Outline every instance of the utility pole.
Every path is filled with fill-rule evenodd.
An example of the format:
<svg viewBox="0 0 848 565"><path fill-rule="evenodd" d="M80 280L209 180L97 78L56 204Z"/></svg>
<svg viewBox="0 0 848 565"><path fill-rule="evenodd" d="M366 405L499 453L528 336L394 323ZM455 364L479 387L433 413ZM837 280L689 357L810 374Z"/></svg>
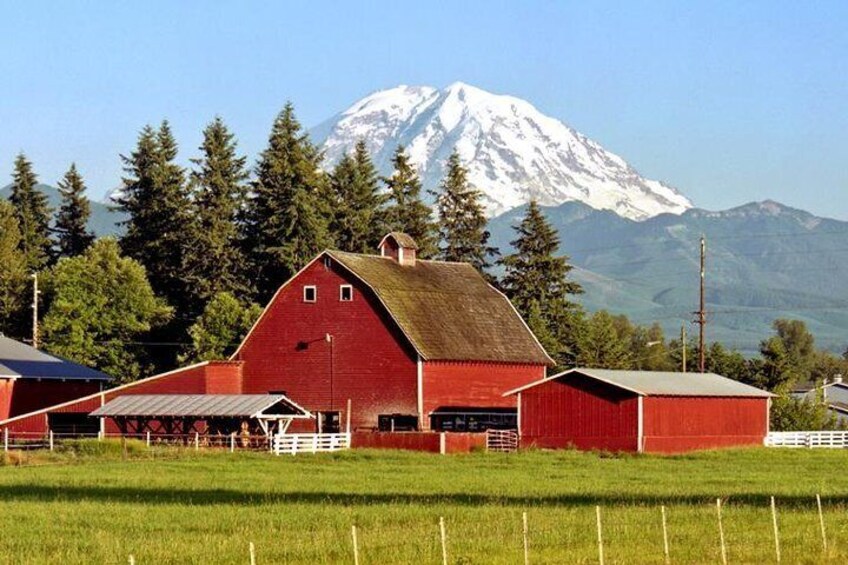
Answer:
<svg viewBox="0 0 848 565"><path fill-rule="evenodd" d="M686 327L684 323L681 327L681 338L682 360L682 372L685 373L687 372L687 345L686 338L687 340L686 331Z"/></svg>
<svg viewBox="0 0 848 565"><path fill-rule="evenodd" d="M699 325L699 369L701 373L705 373L705 335L706 317L705 294L705 268L706 246L706 238L702 235L700 239L700 303L696 321Z"/></svg>
<svg viewBox="0 0 848 565"><path fill-rule="evenodd" d="M32 273L33 283L33 300L32 307L33 311L32 328L32 343L34 348L38 350L39 344L38 312L38 297L40 293L38 286L38 273Z"/></svg>

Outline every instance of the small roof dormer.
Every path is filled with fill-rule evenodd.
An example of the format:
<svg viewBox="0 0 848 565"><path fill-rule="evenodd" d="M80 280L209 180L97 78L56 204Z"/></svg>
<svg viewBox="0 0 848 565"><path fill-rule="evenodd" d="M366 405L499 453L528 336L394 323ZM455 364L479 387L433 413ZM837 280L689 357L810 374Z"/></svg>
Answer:
<svg viewBox="0 0 848 565"><path fill-rule="evenodd" d="M416 262L418 246L412 237L407 234L400 232L390 232L381 241L378 246L381 256L391 258L395 260L400 264L406 266L415 266Z"/></svg>

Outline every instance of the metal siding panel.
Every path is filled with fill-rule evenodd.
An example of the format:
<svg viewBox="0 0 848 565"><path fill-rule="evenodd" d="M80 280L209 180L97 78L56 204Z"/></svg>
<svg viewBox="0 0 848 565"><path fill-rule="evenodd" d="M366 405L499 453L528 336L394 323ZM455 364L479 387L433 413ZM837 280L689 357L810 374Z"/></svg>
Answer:
<svg viewBox="0 0 848 565"><path fill-rule="evenodd" d="M647 451L662 452L675 452L741 445L761 445L768 430L768 416L766 408L769 400L765 398L667 397L645 397L645 439Z"/></svg>
<svg viewBox="0 0 848 565"><path fill-rule="evenodd" d="M277 296L240 350L238 358L243 361L243 393L260 393L283 391L294 401L310 411L337 410L345 412L347 400L351 399L351 423L354 428L377 427L377 415L395 413L417 415L417 369L416 356L379 304L359 281L332 267L327 268L322 261L317 261L291 281ZM317 302L309 303L302 302L302 288L305 284L317 286ZM338 289L341 284L354 285L354 301L340 302ZM330 346L324 339L326 334L333 335L332 402L330 392Z"/></svg>
<svg viewBox="0 0 848 565"><path fill-rule="evenodd" d="M567 381L552 380L522 392L522 445L527 446L533 445L550 448L563 448L572 445L581 449L600 449L618 451L635 451L637 447L638 409L637 396L581 376Z"/></svg>

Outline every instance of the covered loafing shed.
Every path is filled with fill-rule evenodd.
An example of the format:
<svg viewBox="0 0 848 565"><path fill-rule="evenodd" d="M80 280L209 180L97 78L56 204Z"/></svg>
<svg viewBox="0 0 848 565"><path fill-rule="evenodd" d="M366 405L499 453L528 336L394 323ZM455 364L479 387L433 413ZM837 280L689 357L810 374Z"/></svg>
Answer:
<svg viewBox="0 0 848 565"><path fill-rule="evenodd" d="M522 447L595 449L613 451L678 453L694 450L736 446L762 445L769 429L770 393L715 374L608 370L576 368L504 393L517 396L519 438Z"/></svg>
<svg viewBox="0 0 848 565"><path fill-rule="evenodd" d="M104 419L109 419L122 435L141 435L149 432L154 435L175 436L197 433L213 435L228 435L232 433L245 433L270 435L285 432L293 420L314 418L311 413L281 394L255 394L249 395L227 394L150 394L146 395L124 395L113 399L91 413L89 417L102 419L101 429L106 429Z"/></svg>

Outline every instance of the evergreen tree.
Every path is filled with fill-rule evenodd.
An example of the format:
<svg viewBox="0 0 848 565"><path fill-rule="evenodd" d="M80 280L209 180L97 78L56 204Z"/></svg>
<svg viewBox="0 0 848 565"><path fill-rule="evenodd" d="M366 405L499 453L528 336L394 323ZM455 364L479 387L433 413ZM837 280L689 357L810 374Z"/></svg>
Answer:
<svg viewBox="0 0 848 565"><path fill-rule="evenodd" d="M257 290L257 299L264 304L278 287L317 254L332 244L329 234L326 203L321 201L320 195L326 190L324 177L319 167L322 156L297 121L292 104L288 103L275 120L269 139L268 147L262 152L256 171L257 176L248 205L245 244L251 255Z"/></svg>
<svg viewBox="0 0 848 565"><path fill-rule="evenodd" d="M202 314L188 331L193 343L191 349L183 359L185 361L200 361L226 358L236 349L237 345L245 336L262 312L262 308L255 304L244 304L231 294L224 292L215 295L207 304Z"/></svg>
<svg viewBox="0 0 848 565"><path fill-rule="evenodd" d="M237 142L221 118L217 117L204 129L201 147L202 157L191 161L197 168L190 174L193 196L191 208L195 219L188 249L185 255L187 275L191 298L188 310L189 316L196 316L211 298L221 292L227 292L239 296L247 295L250 284L246 279L244 255L240 245L238 222L245 202L248 173L245 168L246 158L237 154Z"/></svg>
<svg viewBox="0 0 848 565"><path fill-rule="evenodd" d="M490 264L489 259L497 255L497 249L488 245L489 233L486 229L487 222L480 199L483 193L471 187L467 179L467 170L461 163L458 153L454 150L448 161L445 177L436 196L436 202L439 219L439 230L442 243L439 258L443 260L469 263L483 273Z"/></svg>
<svg viewBox="0 0 848 565"><path fill-rule="evenodd" d="M345 251L361 253L374 253L378 244L387 231L383 215L383 205L386 199L380 192L377 173L364 142L360 140L356 145L353 156L345 154L330 175L330 190L332 205L332 218L330 229L334 236L338 248Z"/></svg>
<svg viewBox="0 0 848 565"><path fill-rule="evenodd" d="M398 146L392 158L393 172L391 176L382 179L388 190L389 204L386 208L385 213L387 227L386 231L394 231L403 232L411 236L416 242L419 248L417 254L420 258L430 258L435 256L438 252L436 237L437 227L432 218L434 212L422 199L421 195L422 185L419 177L402 146Z"/></svg>
<svg viewBox="0 0 848 565"><path fill-rule="evenodd" d="M573 296L583 292L582 286L568 278L572 268L566 256L556 256L560 243L556 230L548 223L535 201L531 201L523 221L514 228L519 237L510 243L516 252L502 258L499 262L506 270L501 282L501 287L524 318L529 320L531 304L539 308L540 322L546 326L544 333L554 335L561 326L568 323L567 311L580 308L572 300ZM567 361L569 347L556 341L554 349L548 351L560 365Z"/></svg>
<svg viewBox="0 0 848 565"><path fill-rule="evenodd" d="M49 227L51 211L48 206L47 197L37 187L37 177L33 171L31 162L21 153L17 156L14 166L13 179L10 200L15 209L21 235L20 247L26 258L26 267L29 272L36 272L44 268L49 263L52 245L49 235Z"/></svg>
<svg viewBox="0 0 848 565"><path fill-rule="evenodd" d="M63 180L58 183L58 189L61 196L62 202L56 218L56 224L54 230L58 235L57 239L58 257L69 257L78 255L84 252L93 241L95 236L87 227L91 212L89 199L85 195L86 187L82 178L73 163L64 176Z"/></svg>
<svg viewBox="0 0 848 565"><path fill-rule="evenodd" d="M136 150L128 157L122 157L127 175L119 202L119 209L127 214L128 218L124 223L126 230L120 242L124 254L140 262L145 268L154 291L167 299L170 304L185 305L188 282L184 268L187 234L193 233L189 199L182 168L173 162L177 155L177 145L167 121L163 121L159 129L155 130L149 126L145 127L139 136Z"/></svg>
<svg viewBox="0 0 848 565"><path fill-rule="evenodd" d="M44 339L47 349L52 353L101 370L116 377L119 382L133 381L140 376L144 366L145 353L132 343L171 316L172 311L162 300L156 297L146 277L144 268L136 261L121 256L117 242L112 237L96 240L81 256L61 259L54 267L48 280L47 291L50 300L43 324Z"/></svg>
<svg viewBox="0 0 848 565"><path fill-rule="evenodd" d="M621 335L622 325L608 312L602 310L595 313L589 320L586 326L584 334L580 336L580 351L578 357L579 365L587 367L610 369L629 369L632 363L632 355L630 349L629 336Z"/></svg>
<svg viewBox="0 0 848 565"><path fill-rule="evenodd" d="M26 262L26 257L20 248L21 242L21 235L15 210L11 204L4 200L0 200L0 333L17 337L22 336L27 318L25 314L28 304L26 298L27 282L28 276Z"/></svg>

